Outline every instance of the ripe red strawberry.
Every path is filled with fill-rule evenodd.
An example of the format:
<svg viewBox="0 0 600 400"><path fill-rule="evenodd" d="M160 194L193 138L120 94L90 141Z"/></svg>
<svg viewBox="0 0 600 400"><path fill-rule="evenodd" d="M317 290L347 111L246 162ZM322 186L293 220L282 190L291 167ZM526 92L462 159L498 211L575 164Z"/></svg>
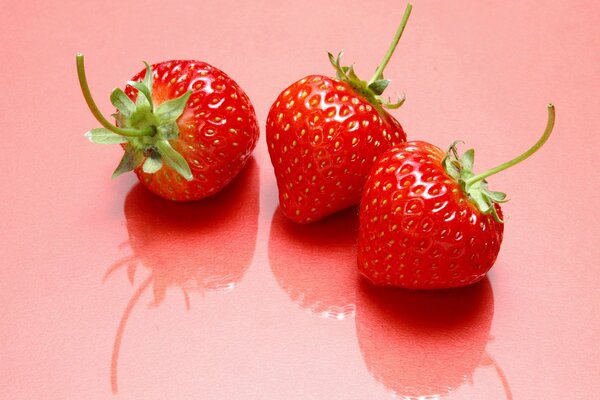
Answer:
<svg viewBox="0 0 600 400"><path fill-rule="evenodd" d="M548 108L548 122L544 134L536 144L521 156L479 175L472 173L474 150L468 150L460 159L454 143L446 154L438 148L426 142L408 142L394 147L386 152L374 166L366 184L359 211L360 221L358 245L358 267L361 273L377 285L421 289L447 288L467 285L482 279L496 260L503 237L502 213L499 204L507 199L504 193L489 191L485 178L512 166L528 157L540 148L550 135L554 122L554 108L551 104Z"/></svg>
<svg viewBox="0 0 600 400"><path fill-rule="evenodd" d="M269 111L266 127L266 138L278 185L281 210L285 216L299 223L311 222L358 203L364 182L375 160L388 148L407 139L401 125L383 108L397 108L403 103L403 99L395 103L385 102L381 96L390 81L383 78L383 71L399 40L410 14L411 7L409 3L392 45L370 82L359 80L352 67L342 67L340 63L341 53L336 59L329 53L329 58L337 73L337 79L319 75L310 75L292 84L279 95Z"/></svg>
<svg viewBox="0 0 600 400"><path fill-rule="evenodd" d="M116 88L111 95L111 102L117 109L115 116L117 126L110 123L99 111L91 96L84 71L83 55L79 54L77 58L77 69L82 91L90 109L103 128L92 129L86 135L92 142L104 144L120 143L126 152L112 177L133 170L144 185L159 196L176 201L187 201L200 199L213 194L225 187L242 169L255 146L259 135L259 128L253 107L245 93L231 78L217 68L200 61L177 60L158 63L141 71L133 77L124 91Z"/></svg>

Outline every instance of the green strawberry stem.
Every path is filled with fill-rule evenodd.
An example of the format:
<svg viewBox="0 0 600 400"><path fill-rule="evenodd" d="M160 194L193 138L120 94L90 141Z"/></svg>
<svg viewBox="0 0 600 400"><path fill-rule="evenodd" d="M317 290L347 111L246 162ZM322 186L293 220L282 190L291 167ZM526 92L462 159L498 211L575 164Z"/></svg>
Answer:
<svg viewBox="0 0 600 400"><path fill-rule="evenodd" d="M412 9L412 4L408 3L402 20L393 40L389 48L382 61L375 72L373 76L369 82L369 85L378 80L383 79L383 72L385 68L389 62L398 44L407 23Z"/></svg>
<svg viewBox="0 0 600 400"><path fill-rule="evenodd" d="M541 138L527 151L515 158L485 172L481 173L470 178L465 181L466 186L468 187L488 177L511 167L523 161L539 150L548 139L553 129L555 121L555 109L553 104L548 104L548 116L546 128Z"/></svg>
<svg viewBox="0 0 600 400"><path fill-rule="evenodd" d="M105 128L114 133L122 136L131 137L151 136L155 134L155 130L151 125L143 129L123 128L118 127L110 123L102 114L93 99L90 91L85 72L84 62L84 58L83 54L79 53L76 55L77 71L78 77L81 89L86 102L90 110L99 123Z"/></svg>
<svg viewBox="0 0 600 400"><path fill-rule="evenodd" d="M387 101L382 98L383 93L389 85L391 81L383 78L383 72L389 61L401 37L406 25L412 9L412 5L408 3L402 21L390 46L381 63L378 67L374 75L369 82L361 80L356 74L354 70L354 66L341 66L341 59L343 52L338 53L337 59L332 53L328 53L329 59L335 70L337 79L341 80L351 86L355 91L361 95L375 107L381 115L385 114L383 108L392 109L399 108L405 101L405 97L399 98L393 103L389 97Z"/></svg>

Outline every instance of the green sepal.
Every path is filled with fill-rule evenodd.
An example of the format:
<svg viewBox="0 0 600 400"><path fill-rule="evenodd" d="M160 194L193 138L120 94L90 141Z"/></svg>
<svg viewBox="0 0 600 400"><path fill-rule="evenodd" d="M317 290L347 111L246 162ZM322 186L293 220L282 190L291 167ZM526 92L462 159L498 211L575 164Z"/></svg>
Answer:
<svg viewBox="0 0 600 400"><path fill-rule="evenodd" d="M346 75L346 71L347 71L349 67L341 67L340 64L340 60L344 52L340 52L337 57L337 58L334 57L332 53L328 52L328 57L330 62L333 66L336 72L336 77L339 79L343 79Z"/></svg>
<svg viewBox="0 0 600 400"><path fill-rule="evenodd" d="M153 103L152 98L151 89L147 89L149 88L141 82L132 81L128 81L127 84L133 87L139 91L139 93L143 94L143 96L138 95L138 100L135 105L141 106L145 102L149 103L150 109L153 109ZM145 99L141 101L140 102L140 97L144 97Z"/></svg>
<svg viewBox="0 0 600 400"><path fill-rule="evenodd" d="M162 122L173 122L177 120L182 114L193 91L189 90L186 93L179 97L165 102L159 105L154 112L155 116Z"/></svg>
<svg viewBox="0 0 600 400"><path fill-rule="evenodd" d="M125 152L119 164L113 173L112 176L113 179L126 172L132 171L141 165L145 158L142 152L137 150L130 144L128 144L125 149Z"/></svg>
<svg viewBox="0 0 600 400"><path fill-rule="evenodd" d="M141 94L137 96L135 104L136 104L136 111L138 111L141 109L146 109L150 111L152 111L152 105L148 100L146 96L142 94Z"/></svg>
<svg viewBox="0 0 600 400"><path fill-rule="evenodd" d="M503 203L508 201L507 196L506 194L502 192L490 191L488 189L488 194L489 196L494 202L499 203Z"/></svg>
<svg viewBox="0 0 600 400"><path fill-rule="evenodd" d="M143 164L143 171L150 174L154 173L158 171L162 168L163 164L162 159L159 153L155 151L152 151L151 153L146 159Z"/></svg>
<svg viewBox="0 0 600 400"><path fill-rule="evenodd" d="M500 217L497 211L495 206L491 208L491 213L494 220L500 223L504 223L504 222Z"/></svg>
<svg viewBox="0 0 600 400"><path fill-rule="evenodd" d="M149 110L153 110L153 106L152 91L153 85L152 72L149 64L144 61L146 69L144 77L141 82L135 81L127 81L126 83L131 86L138 90L143 96L138 95L136 100L136 104L138 108L145 106L149 106Z"/></svg>
<svg viewBox="0 0 600 400"><path fill-rule="evenodd" d="M167 140L161 140L156 143L156 147L158 151L162 157L172 168L186 179L186 180L191 181L193 178L190 168L185 158L174 149Z"/></svg>
<svg viewBox="0 0 600 400"><path fill-rule="evenodd" d="M405 95L404 95L400 98L398 98L396 102L392 102L390 98L388 98L388 101L382 103L383 106L388 109L396 109L402 106L404 103L406 99Z"/></svg>
<svg viewBox="0 0 600 400"><path fill-rule="evenodd" d="M105 128L95 128L85 133L84 136L89 140L94 143L99 144L117 144L126 143L127 139L123 136L117 134Z"/></svg>
<svg viewBox="0 0 600 400"><path fill-rule="evenodd" d="M110 96L110 100L113 106L118 110L120 114L127 118L131 116L135 110L135 104L119 87L113 90Z"/></svg>
<svg viewBox="0 0 600 400"><path fill-rule="evenodd" d="M150 65L145 61L142 62L144 63L146 70L146 72L142 82L151 93L153 86L153 80L152 71Z"/></svg>
<svg viewBox="0 0 600 400"><path fill-rule="evenodd" d="M468 149L463 155L462 160L464 168L464 169L472 172L474 163L474 149Z"/></svg>
<svg viewBox="0 0 600 400"><path fill-rule="evenodd" d="M150 65L144 60L144 64L146 68L145 75L141 82L133 81L129 81L126 83L135 88L144 95L147 101L150 106L150 109L153 109L153 102L151 93L152 93L153 84L152 71ZM138 106L144 101L140 101ZM141 96L138 95L138 101Z"/></svg>
<svg viewBox="0 0 600 400"><path fill-rule="evenodd" d="M445 156L442 161L442 164L445 170L454 180L458 182L461 177L461 172L462 166L459 160L458 151L457 153L456 145L462 141L454 141L449 147L447 151Z"/></svg>
<svg viewBox="0 0 600 400"><path fill-rule="evenodd" d="M470 190L468 194L471 199L476 205L479 210L484 214L490 213L490 208L493 207L491 199L485 195L483 191L477 190Z"/></svg>
<svg viewBox="0 0 600 400"><path fill-rule="evenodd" d="M456 165L458 164L449 158L451 157L445 157L442 162L442 164L444 168L448 175L450 175L454 180L458 181L460 178L460 166Z"/></svg>
<svg viewBox="0 0 600 400"><path fill-rule="evenodd" d="M361 81L359 77L357 76L353 65L349 67L344 67L343 69L346 74L346 75L350 80L355 82L359 82L363 85L367 85L365 81Z"/></svg>
<svg viewBox="0 0 600 400"><path fill-rule="evenodd" d="M377 80L367 86L375 93L375 94L380 95L383 93L390 83L391 81L387 79L379 79L381 80Z"/></svg>

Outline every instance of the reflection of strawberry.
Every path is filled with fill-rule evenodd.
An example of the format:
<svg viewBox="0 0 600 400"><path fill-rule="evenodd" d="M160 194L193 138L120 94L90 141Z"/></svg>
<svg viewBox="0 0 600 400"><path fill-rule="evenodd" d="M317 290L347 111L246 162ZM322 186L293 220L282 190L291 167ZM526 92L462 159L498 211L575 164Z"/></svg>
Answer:
<svg viewBox="0 0 600 400"><path fill-rule="evenodd" d="M352 208L310 225L300 225L288 220L278 208L273 217L269 242L269 259L272 271L279 284L300 307L312 313L328 318L341 319L354 313L355 288L357 277L354 269L356 253L354 247L357 229L356 209Z"/></svg>
<svg viewBox="0 0 600 400"><path fill-rule="evenodd" d="M492 289L488 280L484 279L480 283L459 289L426 292L376 288L364 280L360 285L357 296L356 327L359 344L366 364L372 375L389 389L404 398L420 398L424 396L444 395L454 390L472 378L475 369L482 363L493 316L494 306Z"/></svg>
<svg viewBox="0 0 600 400"><path fill-rule="evenodd" d="M159 305L163 300L169 287L178 288L183 291L186 303L189 308L188 291L223 290L231 289L242 277L253 257L257 234L259 193L258 170L256 162L251 158L246 167L230 185L218 194L197 203L175 203L153 196L140 185L135 186L127 196L124 209L133 256L116 263L107 272L106 277L122 266L127 266L129 279L133 282L137 266L141 264L151 271L149 277L138 286L127 307L121 320L115 340L111 370L113 391L117 392L117 362L120 345L126 323L133 308L145 290L152 287L154 294L154 305Z"/></svg>

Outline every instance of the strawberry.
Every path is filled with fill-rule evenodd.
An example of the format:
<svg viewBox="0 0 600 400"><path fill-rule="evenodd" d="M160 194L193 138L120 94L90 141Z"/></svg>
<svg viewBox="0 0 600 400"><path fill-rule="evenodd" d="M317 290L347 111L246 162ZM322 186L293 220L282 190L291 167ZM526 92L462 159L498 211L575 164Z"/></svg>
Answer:
<svg viewBox="0 0 600 400"><path fill-rule="evenodd" d="M553 128L555 116L554 106L549 104L547 126L543 135L531 149L514 159L486 172L476 175L472 172L474 152L471 148L460 159L454 142L446 154L434 145L423 142L407 142L389 149L375 164L366 184L359 212L359 233L357 254L359 271L376 285L420 289L448 288L467 285L481 280L496 261L503 236L502 212L499 204L507 200L504 193L490 191L487 186L486 178L518 163L537 151L547 140Z"/></svg>
<svg viewBox="0 0 600 400"><path fill-rule="evenodd" d="M113 174L113 178L132 169L144 186L161 197L177 201L197 200L215 194L224 187L240 172L255 146L259 135L258 123L252 104L240 87L225 73L206 63L198 61L180 60L163 62L149 66L134 76L124 91L116 88L109 98L118 111L114 114L117 124L113 125L101 114L92 98L85 74L83 55L77 54L77 70L81 88L90 110L103 127L90 130L85 136L92 142L103 144L121 144L125 151L123 158Z"/></svg>
<svg viewBox="0 0 600 400"><path fill-rule="evenodd" d="M403 99L393 103L383 100L381 95L391 81L383 78L383 72L401 36L411 11L409 3L393 42L370 82L360 80L352 67L342 67L340 63L342 52L335 58L329 52L329 58L337 73L337 78L315 75L306 76L288 87L277 97L268 114L266 126L266 139L277 182L282 213L297 223L308 223L358 203L365 180L375 160L388 148L406 140L406 136L399 122L383 108L397 108L403 103Z"/></svg>

